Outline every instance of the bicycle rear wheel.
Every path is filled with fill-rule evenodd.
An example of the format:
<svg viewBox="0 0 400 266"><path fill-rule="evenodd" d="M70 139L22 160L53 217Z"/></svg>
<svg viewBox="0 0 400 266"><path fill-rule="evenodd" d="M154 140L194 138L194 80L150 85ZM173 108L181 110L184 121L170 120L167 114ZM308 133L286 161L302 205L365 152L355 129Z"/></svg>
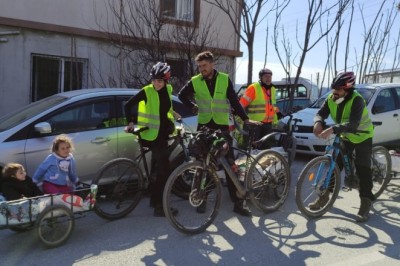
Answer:
<svg viewBox="0 0 400 266"><path fill-rule="evenodd" d="M169 222L175 229L184 234L195 234L200 233L207 229L212 224L218 213L221 201L221 184L219 179L215 172L209 169L204 169L202 162L198 161L184 163L174 170L169 177L165 187L163 195L163 203L164 211ZM184 179L190 186L190 192L188 198L184 198L176 194L174 190ZM205 171L206 177L200 185L202 178ZM175 210L179 210L177 215ZM201 184L203 188L205 189L201 189Z"/></svg>
<svg viewBox="0 0 400 266"><path fill-rule="evenodd" d="M67 241L71 234L75 224L75 222L72 211L65 206L59 205L53 205L45 208L39 216L36 222L37 226L37 233L39 238L45 246L53 248L59 246L63 244Z"/></svg>
<svg viewBox="0 0 400 266"><path fill-rule="evenodd" d="M373 185L372 192L376 199L381 195L386 188L391 179L391 172L392 166L391 157L388 150L382 146L375 146L372 150L371 166L372 170L372 177Z"/></svg>
<svg viewBox="0 0 400 266"><path fill-rule="evenodd" d="M264 150L257 155L252 163L246 176L247 186L250 192L249 197L254 206L266 213L277 210L285 201L287 199L290 187L290 181L291 177L290 172L290 168L288 163L284 156L277 152L272 150Z"/></svg>
<svg viewBox="0 0 400 266"><path fill-rule="evenodd" d="M92 184L96 184L98 188L94 210L97 215L108 220L113 220L121 218L130 213L138 204L142 196L144 185L144 179L141 171L136 162L126 158L117 158L105 164L100 170L96 177L93 179Z"/></svg>
<svg viewBox="0 0 400 266"><path fill-rule="evenodd" d="M310 218L316 218L321 216L327 212L333 205L338 195L340 188L340 170L336 164L329 181L327 180L328 176L328 172L331 165L331 160L327 157L321 156L313 159L308 163L306 165L301 172L296 185L295 198L296 196L296 203L301 213ZM320 196L325 193L329 193L330 197L323 205L318 208L312 209L309 205L317 201Z"/></svg>

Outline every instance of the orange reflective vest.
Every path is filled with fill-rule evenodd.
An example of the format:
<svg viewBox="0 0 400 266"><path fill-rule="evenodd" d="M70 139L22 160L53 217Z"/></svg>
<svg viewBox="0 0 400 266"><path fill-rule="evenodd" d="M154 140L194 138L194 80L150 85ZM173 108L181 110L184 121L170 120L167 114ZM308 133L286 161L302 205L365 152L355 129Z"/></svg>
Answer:
<svg viewBox="0 0 400 266"><path fill-rule="evenodd" d="M244 108L248 107L248 115L251 120L260 121L266 123L272 123L276 124L278 120L276 114L279 110L275 107L276 101L275 94L276 96L276 91L275 87L271 86L271 95L269 96L263 88L259 82L255 82L248 87L245 92L243 96L241 97L240 102Z"/></svg>

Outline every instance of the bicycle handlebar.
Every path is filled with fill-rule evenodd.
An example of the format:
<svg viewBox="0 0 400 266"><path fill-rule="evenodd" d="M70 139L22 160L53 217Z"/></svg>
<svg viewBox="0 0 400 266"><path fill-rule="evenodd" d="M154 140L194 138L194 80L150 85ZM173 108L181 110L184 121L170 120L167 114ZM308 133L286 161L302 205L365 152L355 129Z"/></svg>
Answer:
<svg viewBox="0 0 400 266"><path fill-rule="evenodd" d="M139 136L141 132L142 132L149 129L149 127L142 127L140 128L132 128L127 132L130 133L131 133L137 136Z"/></svg>

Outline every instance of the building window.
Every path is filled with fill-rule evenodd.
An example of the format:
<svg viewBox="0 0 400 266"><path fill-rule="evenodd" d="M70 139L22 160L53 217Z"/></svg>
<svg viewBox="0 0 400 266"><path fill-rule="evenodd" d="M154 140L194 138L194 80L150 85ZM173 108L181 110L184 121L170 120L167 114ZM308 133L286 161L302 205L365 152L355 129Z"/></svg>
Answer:
<svg viewBox="0 0 400 266"><path fill-rule="evenodd" d="M187 71L188 65L186 60L177 59L173 59L167 58L169 59L166 59L167 64L171 66L171 76L174 77L185 77L185 80L188 73Z"/></svg>
<svg viewBox="0 0 400 266"><path fill-rule="evenodd" d="M88 64L87 59L69 58L51 56L41 55L32 55L32 82L31 86L32 92L31 94L33 102L61 92L85 88L87 88L87 66Z"/></svg>
<svg viewBox="0 0 400 266"><path fill-rule="evenodd" d="M175 90L180 89L187 81L190 77L188 71L188 64L187 60L177 59L166 59L166 61L171 67L171 77L170 82L173 86ZM178 93L178 90L173 92Z"/></svg>
<svg viewBox="0 0 400 266"><path fill-rule="evenodd" d="M169 21L176 21L185 22L191 24L197 23L196 15L198 12L199 4L199 0L162 0L160 5L161 13L161 17Z"/></svg>

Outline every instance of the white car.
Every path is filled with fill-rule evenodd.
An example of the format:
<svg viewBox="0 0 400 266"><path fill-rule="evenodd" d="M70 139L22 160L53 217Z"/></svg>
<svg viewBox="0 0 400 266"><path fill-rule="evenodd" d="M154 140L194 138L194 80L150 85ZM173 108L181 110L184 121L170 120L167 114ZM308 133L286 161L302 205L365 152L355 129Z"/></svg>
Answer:
<svg viewBox="0 0 400 266"><path fill-rule="evenodd" d="M370 116L373 122L381 122L382 124L375 127L373 143L381 145L392 145L400 143L400 84L362 84L356 85L357 91L363 96L366 101ZM328 92L308 107L294 114L293 117L302 119L302 122L298 123L293 134L297 140L297 152L299 153L319 155L324 154L326 145L330 144L333 139L325 140L318 138L312 133L313 129L313 119L325 100L327 96L330 92ZM329 117L326 121L327 125L334 125L333 120ZM288 117L284 117L281 121L282 124L287 122Z"/></svg>

